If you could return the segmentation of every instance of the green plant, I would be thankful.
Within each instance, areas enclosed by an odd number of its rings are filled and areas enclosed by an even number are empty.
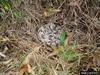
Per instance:
[[[60,41],[61,47],[60,45],[56,51],[59,51],[57,53],[59,54],[57,54],[61,59],[69,61],[73,61],[77,59],[78,59],[78,55],[75,51],[76,45],[74,42],[72,45],[68,45],[66,46],[64,45],[65,37],[66,33],[64,32],[63,31],[60,35]]]
[[[66,33],[64,32],[63,31],[60,35],[60,44],[63,45],[64,45],[64,42]]]
[[[23,15],[20,11],[13,11],[12,14],[12,16],[16,18],[17,19],[21,19]]]
[[[12,9],[11,4],[9,0],[0,0],[0,5],[3,10],[3,12],[0,12],[0,16],[3,16],[5,12],[10,11],[10,13],[15,19],[20,20],[21,19],[23,15],[21,11],[11,9],[11,7]],[[19,2],[17,0],[15,1]],[[14,1],[13,0],[13,2],[14,2]]]
[[[9,1],[7,0],[0,0],[0,5],[3,9],[7,11],[11,9],[11,6]]]
[[[26,57],[27,55],[23,53],[20,53],[19,57],[22,62]]]
[[[61,49],[58,54],[58,56],[62,59],[66,61],[66,60],[70,62],[71,61],[76,61],[74,60],[78,59],[78,55],[75,51],[76,46],[75,45],[71,45],[69,46],[65,46],[67,47],[62,46],[64,47],[62,51]]]

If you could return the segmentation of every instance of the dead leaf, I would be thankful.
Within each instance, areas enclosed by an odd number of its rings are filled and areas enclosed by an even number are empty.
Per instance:
[[[26,73],[28,69],[27,64],[21,64],[20,68],[19,69],[19,74],[22,75],[24,74],[25,71]]]
[[[69,44],[73,37],[74,33],[72,32],[70,33],[69,33],[64,42],[64,45],[67,46]]]
[[[47,11],[44,11],[44,16],[47,17],[48,15]]]
[[[53,14],[61,11],[60,9],[51,8],[47,8],[45,9],[44,10],[43,14],[46,18],[47,17]]]
[[[31,68],[30,63],[34,55],[34,52],[39,50],[41,46],[36,46],[31,53],[30,52],[22,63],[19,68],[19,71],[20,75],[22,75],[26,72],[31,73],[32,75],[33,71],[32,73],[32,66]]]

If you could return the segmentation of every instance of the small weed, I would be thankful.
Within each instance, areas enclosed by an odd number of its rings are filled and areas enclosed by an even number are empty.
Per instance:
[[[19,11],[14,11],[13,10],[12,15],[15,19],[19,19],[18,20],[22,18],[23,14]]]
[[[10,5],[9,1],[5,0],[0,0],[0,4],[1,6],[5,11],[9,11],[11,9],[11,5]]]
[[[15,64],[17,63],[11,65],[16,69],[20,68],[19,67],[19,64]]]
[[[73,45],[65,47],[64,46],[64,50],[60,50],[60,51],[58,55],[60,58],[66,61],[66,60],[70,62],[74,61],[78,59],[78,55],[75,51],[75,48],[77,48]]]
[[[66,46],[64,45],[65,37],[66,33],[64,32],[63,31],[60,35],[60,42],[61,46],[58,47],[58,52],[59,50],[58,55],[59,57],[64,60],[70,61],[74,61],[78,58],[77,54],[78,55],[75,51],[76,46],[74,42],[72,45],[68,45]]]
[[[22,52],[19,56],[19,57],[21,61],[25,60],[25,58],[27,55],[23,53]]]

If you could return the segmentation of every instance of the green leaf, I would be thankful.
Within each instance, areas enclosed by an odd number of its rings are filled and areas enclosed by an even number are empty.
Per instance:
[[[63,45],[64,45],[65,36],[65,32],[62,32],[60,35],[60,44]]]
[[[72,50],[68,50],[68,51],[61,52],[59,55],[60,58],[64,60],[71,61],[73,61],[77,59],[77,54],[73,51]]]
[[[74,60],[78,59],[78,53],[75,52],[76,46],[74,43],[73,45],[69,45],[65,47],[64,47],[63,51],[61,47],[59,54],[58,52],[58,56],[62,59],[66,61],[66,60],[70,62],[72,61],[76,61]]]
[[[20,19],[22,17],[22,13],[18,11],[13,11],[12,14],[16,19]]]
[[[4,9],[8,11],[8,9],[9,11],[11,7],[9,1],[5,0],[0,0],[0,4]]]

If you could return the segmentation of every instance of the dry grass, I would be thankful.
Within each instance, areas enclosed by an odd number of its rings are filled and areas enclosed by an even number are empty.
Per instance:
[[[35,73],[32,75],[78,75],[82,67],[85,67],[86,69],[91,68],[91,67],[97,71],[100,71],[100,1],[98,0],[4,0],[9,2],[10,8],[5,8],[0,2],[0,74],[3,73],[12,73],[13,75],[18,72],[19,67],[20,65],[25,59],[34,49],[36,47],[41,46],[41,48],[40,49],[35,51],[32,56],[32,60],[30,64],[33,70],[32,73]],[[52,54],[54,49],[45,45],[42,44],[38,39],[37,34],[37,30],[40,26],[45,24],[49,22],[52,22],[57,24],[58,25],[62,26],[67,33],[74,33],[73,39],[69,42],[76,42],[75,46],[78,47],[71,50],[74,50],[78,55],[78,59],[72,62],[66,61],[60,58],[57,54],[53,55]],[[67,50],[69,48],[67,47],[63,49]],[[58,48],[55,50],[59,50]]]

